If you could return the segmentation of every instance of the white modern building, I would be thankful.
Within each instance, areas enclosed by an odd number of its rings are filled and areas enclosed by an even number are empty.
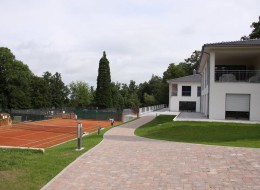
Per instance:
[[[260,39],[241,41],[230,42],[226,42],[206,44],[202,47],[202,53],[199,71],[202,77],[201,86],[201,112],[210,119],[218,120],[231,119],[244,119],[252,121],[260,121]]]
[[[200,106],[201,86],[201,75],[199,74],[196,74],[192,75],[179,78],[173,79],[167,81],[169,84],[169,110],[174,112],[185,111],[200,112]]]

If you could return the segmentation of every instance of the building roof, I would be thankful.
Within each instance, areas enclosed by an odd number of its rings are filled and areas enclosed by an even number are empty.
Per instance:
[[[224,42],[212,43],[204,44],[203,47],[236,47],[253,46],[260,46],[260,39],[250,39],[252,40],[247,40],[241,41],[243,40],[237,41]]]
[[[196,82],[201,82],[201,75],[199,74],[193,74],[195,75],[191,75],[183,77],[173,79],[167,80],[168,83],[173,82],[193,82],[198,83]]]
[[[260,39],[252,39],[248,40],[245,40],[225,42],[212,43],[204,44],[202,47],[200,61],[199,72],[201,72],[201,70],[204,66],[204,63],[202,66],[202,59],[206,57],[206,55],[210,55],[206,52],[209,51],[212,47],[213,49],[218,48],[255,48],[259,49],[260,47]]]

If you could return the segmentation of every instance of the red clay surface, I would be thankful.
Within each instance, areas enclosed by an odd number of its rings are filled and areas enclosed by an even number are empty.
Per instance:
[[[42,148],[46,148],[77,138],[77,126],[78,122],[82,122],[83,130],[81,131],[90,133],[96,131],[99,124],[102,128],[110,127],[110,121],[104,121],[86,120],[64,119],[55,119],[51,120],[47,120],[27,123],[30,124],[36,124],[50,126],[66,126],[75,127],[75,130],[73,130],[73,133],[69,133],[46,131],[30,130],[19,128],[19,123],[12,126],[0,126],[0,146],[14,146],[19,147]],[[119,124],[119,122],[115,122],[114,125]],[[26,123],[22,123],[23,127]]]

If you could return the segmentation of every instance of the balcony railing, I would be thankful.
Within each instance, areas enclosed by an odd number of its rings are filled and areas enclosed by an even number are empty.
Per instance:
[[[215,70],[215,81],[218,82],[243,82],[256,83],[260,83],[260,70]]]

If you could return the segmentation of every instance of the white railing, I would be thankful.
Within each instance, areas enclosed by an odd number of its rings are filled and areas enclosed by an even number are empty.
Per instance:
[[[260,83],[260,70],[215,70],[215,81],[218,82],[243,82],[256,83]]]
[[[156,110],[163,109],[165,106],[165,104],[159,104],[161,105],[157,105],[145,107],[139,108],[139,115],[140,115],[151,112]]]
[[[159,104],[161,105],[156,105],[152,106],[144,107],[139,108],[139,116],[141,116],[141,115],[146,113],[153,112],[153,111],[165,108],[165,104]],[[124,109],[122,115],[122,121],[125,122],[129,121],[138,117],[138,114],[136,114],[132,111],[134,110],[128,109]]]

